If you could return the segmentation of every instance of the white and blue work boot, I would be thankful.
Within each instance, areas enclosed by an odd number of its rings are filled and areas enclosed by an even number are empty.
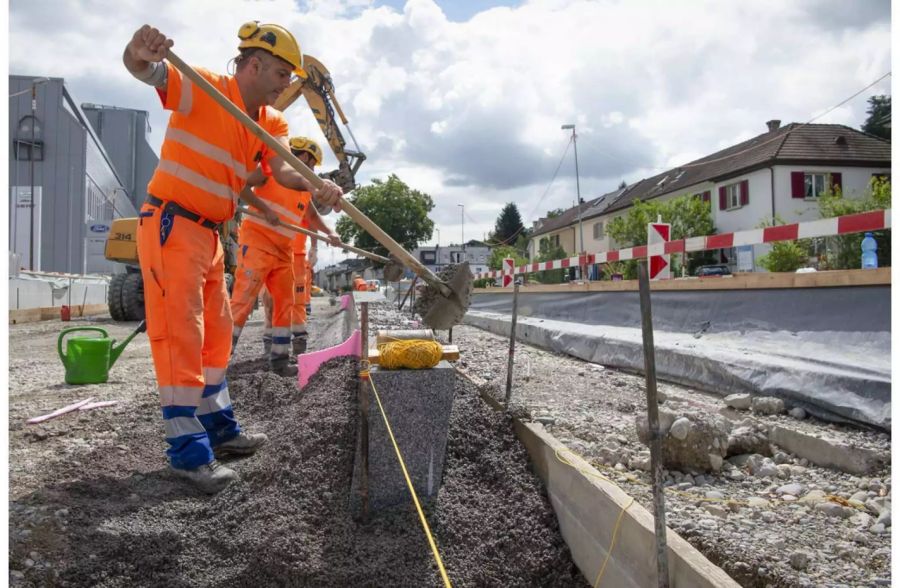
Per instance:
[[[237,473],[231,469],[218,463],[214,460],[208,464],[202,465],[193,469],[179,469],[170,466],[171,471],[177,476],[185,479],[191,482],[199,489],[205,493],[210,494],[214,494],[219,492],[238,479]]]
[[[261,447],[267,443],[268,438],[265,434],[259,433],[248,433],[241,431],[237,436],[214,447],[213,448],[214,455],[218,458],[229,456],[248,456],[253,454]]]

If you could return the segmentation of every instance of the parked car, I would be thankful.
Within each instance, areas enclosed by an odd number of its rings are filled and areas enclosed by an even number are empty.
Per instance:
[[[711,265],[706,265],[698,267],[695,273],[695,275],[699,277],[714,276],[722,276],[731,275],[731,272],[727,264],[713,264]]]

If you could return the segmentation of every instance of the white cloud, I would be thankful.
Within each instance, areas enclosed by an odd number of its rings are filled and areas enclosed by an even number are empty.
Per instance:
[[[135,28],[147,21],[175,38],[177,53],[190,63],[222,71],[235,52],[237,28],[247,19],[281,23],[294,32],[306,52],[319,58],[331,71],[339,99],[368,158],[362,167],[360,182],[394,172],[412,186],[430,193],[438,204],[434,214],[446,244],[449,235],[459,235],[459,203],[465,204],[473,237],[488,231],[505,201],[516,201],[526,222],[552,208],[571,205],[576,195],[571,150],[546,198],[540,202],[568,138],[560,124],[577,124],[582,194],[587,198],[615,189],[621,179],[634,181],[658,168],[680,164],[764,131],[765,120],[807,121],[891,69],[889,5],[885,0],[817,0],[733,2],[698,0],[677,3],[659,0],[533,0],[514,8],[488,8],[465,22],[451,22],[433,0],[409,0],[401,12],[366,0],[246,1],[159,0],[150,4],[108,0],[16,1],[10,7],[10,72],[64,77],[78,100],[150,110],[155,140],[160,141],[166,118],[153,92],[130,77],[121,65],[121,52]],[[890,92],[889,80],[821,119],[858,127],[864,119],[868,95]],[[288,114],[293,131],[323,138],[301,99]],[[336,163],[329,153],[324,166]]]

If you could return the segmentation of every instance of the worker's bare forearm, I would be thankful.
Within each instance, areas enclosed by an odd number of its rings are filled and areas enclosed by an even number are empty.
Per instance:
[[[327,226],[319,213],[314,206],[307,207],[306,217],[308,224],[311,229],[325,234],[326,235],[333,235],[335,234],[331,228]]]

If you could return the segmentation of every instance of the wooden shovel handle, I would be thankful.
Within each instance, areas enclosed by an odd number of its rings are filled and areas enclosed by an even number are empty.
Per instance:
[[[338,247],[381,263],[386,264],[392,262],[389,258],[361,249],[345,244],[338,245]],[[331,244],[330,240],[317,232],[292,224],[281,221],[279,225],[296,232],[304,234],[312,238]],[[239,207],[239,211],[244,214],[258,218],[263,220],[267,220],[263,214],[245,207]]]
[[[323,180],[291,153],[290,149],[272,136],[210,83],[169,49],[166,57],[170,63],[230,113],[250,131],[299,173],[317,190],[323,185]],[[351,203],[341,196],[340,207],[350,218],[371,235],[402,263],[429,284],[439,289],[443,296],[449,297],[452,293],[447,285],[440,281],[434,273],[429,270]]]

